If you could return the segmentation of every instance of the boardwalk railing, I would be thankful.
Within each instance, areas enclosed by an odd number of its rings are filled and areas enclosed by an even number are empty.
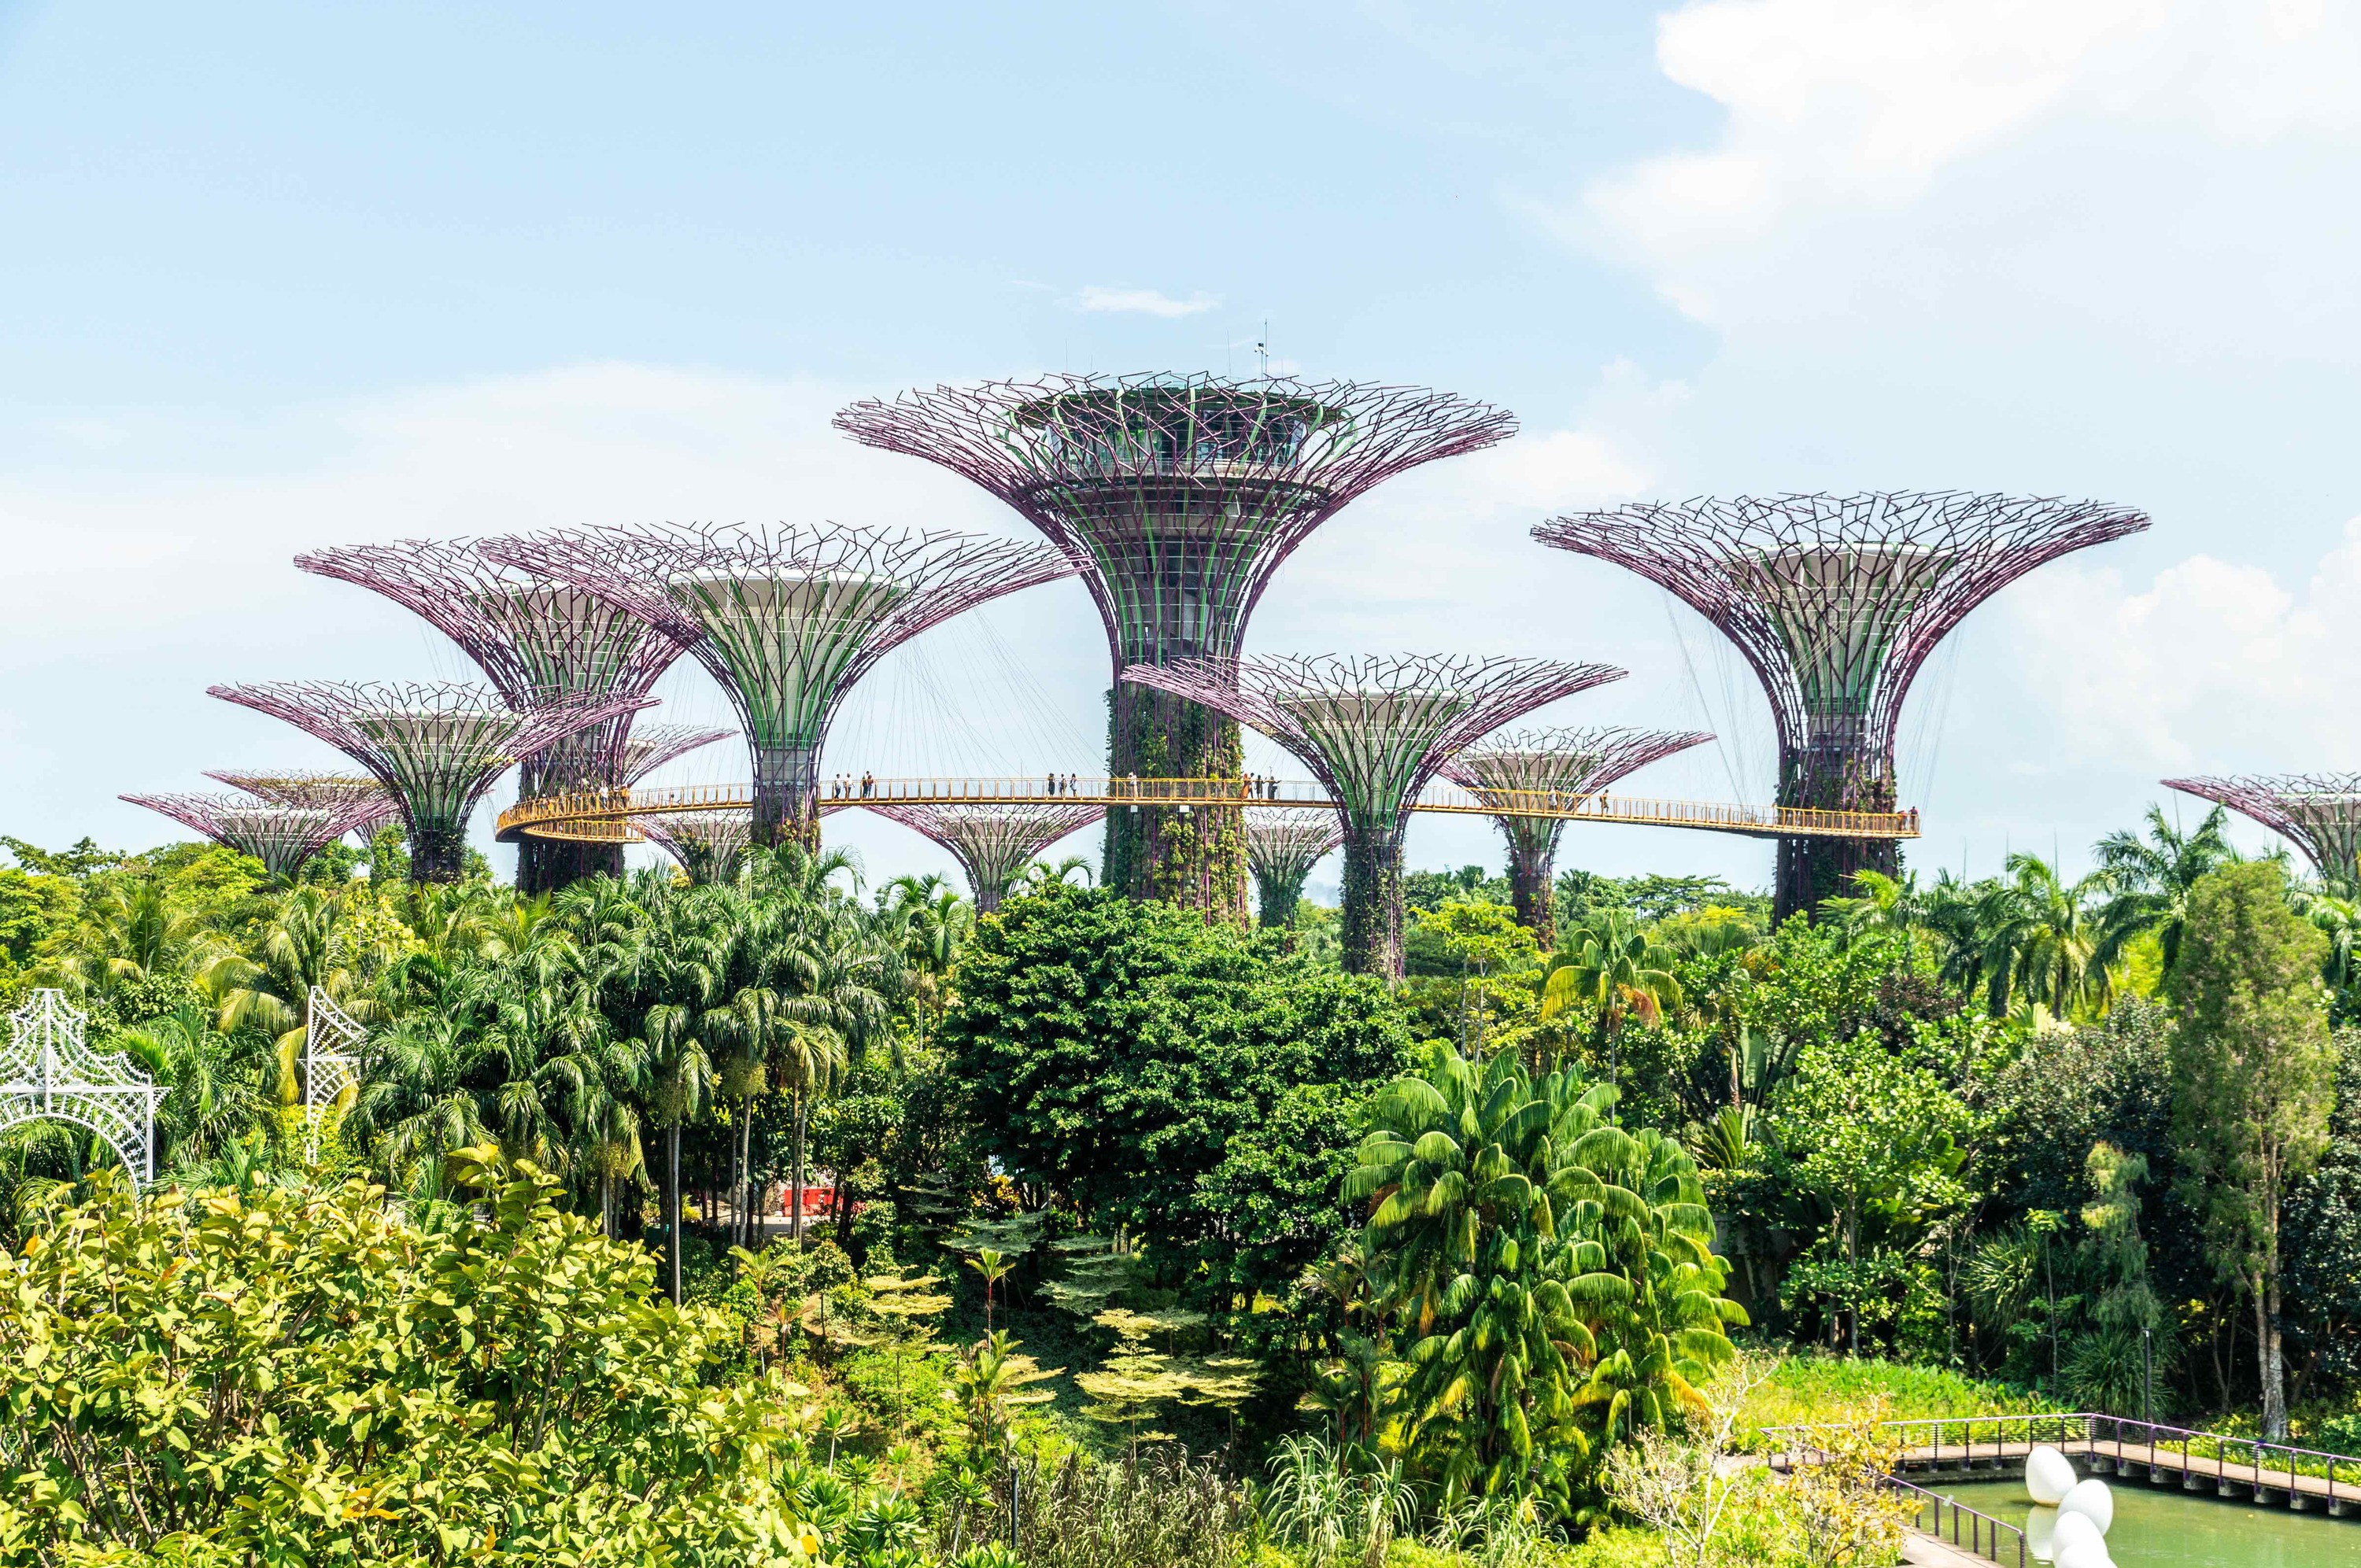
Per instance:
[[[2119,1475],[2144,1464],[2152,1480],[2168,1472],[2180,1475],[2187,1486],[2212,1478],[2218,1491],[2231,1486],[2286,1494],[2291,1507],[2320,1501],[2340,1515],[2361,1505],[2361,1458],[2250,1438],[2213,1433],[2095,1412],[1959,1417],[1894,1420],[1881,1425],[1900,1439],[1900,1464],[1906,1469],[1967,1468],[2022,1458],[2037,1443],[2114,1462]],[[1764,1428],[1763,1436],[1776,1444],[1767,1461],[1776,1470],[1817,1461],[1815,1427]]]
[[[2025,1530],[1941,1495],[1894,1477],[1887,1477],[1884,1485],[1914,1499],[1918,1508],[1913,1522],[1919,1530],[1988,1560],[2015,1568],[2030,1568],[2034,1560]]]
[[[818,781],[819,808],[824,812],[872,804],[926,803],[1025,804],[1233,807],[1249,806],[1335,810],[1334,799],[1318,783],[1271,778],[1146,778],[1049,774],[1020,777],[879,778],[840,774]],[[1545,791],[1470,790],[1437,781],[1411,806],[1418,811],[1687,828],[1759,837],[1822,837],[1897,839],[1919,837],[1917,811],[1857,812]],[[560,795],[522,801],[500,816],[498,838],[511,842],[519,836],[628,842],[641,838],[631,818],[648,815],[750,808],[752,795],[746,785],[703,785]]]

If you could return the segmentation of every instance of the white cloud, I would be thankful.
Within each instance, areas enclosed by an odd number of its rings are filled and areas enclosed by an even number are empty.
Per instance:
[[[1744,280],[1723,276],[1715,262],[1741,263],[1770,233],[1799,221],[1844,211],[1886,212],[1913,203],[1952,170],[2050,127],[2127,124],[2157,138],[2149,157],[2169,169],[2166,137],[2188,134],[2220,146],[2251,146],[2294,135],[2347,136],[2361,126],[2361,15],[2311,0],[1701,0],[1660,19],[1657,55],[1667,77],[1719,103],[1728,118],[1713,147],[1652,157],[1592,185],[1578,211],[1540,211],[1540,221],[1648,265],[1666,297],[1691,314],[1725,320],[1728,295]],[[2069,159],[2048,172],[2070,186],[2078,173]],[[2048,181],[2019,195],[2037,203]]]
[[[1093,285],[1082,288],[1078,303],[1082,312],[1096,313],[1140,313],[1166,319],[1187,317],[1213,310],[1220,302],[1219,298],[1200,291],[1183,299],[1176,299],[1154,290],[1118,288]]]
[[[2361,519],[2355,519],[2299,592],[2259,568],[2199,554],[2168,567],[2144,590],[2130,588],[2118,571],[2059,563],[2033,575],[2012,593],[2025,694],[2049,713],[2055,753],[2069,758],[2098,758],[2147,772],[2296,771],[2361,767],[2361,721],[2349,699],[2361,675],[2361,649],[2350,633],[2361,618]]]

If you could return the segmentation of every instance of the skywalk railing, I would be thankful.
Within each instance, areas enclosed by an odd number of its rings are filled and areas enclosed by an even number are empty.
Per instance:
[[[1102,805],[1113,809],[1151,806],[1180,808],[1257,806],[1335,810],[1334,799],[1317,782],[1264,777],[1195,778],[1113,777],[1059,773],[1007,777],[933,777],[882,779],[870,775],[831,775],[818,783],[819,805],[823,812],[873,804],[915,803]],[[1857,812],[1546,791],[1473,790],[1437,781],[1411,806],[1418,811],[1684,828],[1763,837],[1822,837],[1901,839],[1920,836],[1917,811]],[[551,795],[521,802],[500,816],[498,836],[506,842],[520,835],[611,842],[641,839],[630,819],[644,816],[751,807],[749,785],[673,786]]]

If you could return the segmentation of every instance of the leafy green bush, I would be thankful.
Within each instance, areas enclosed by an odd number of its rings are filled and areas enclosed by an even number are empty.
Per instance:
[[[489,1147],[454,1156],[455,1173],[483,1198],[473,1217],[429,1233],[389,1212],[379,1190],[132,1194],[109,1178],[86,1205],[58,1211],[0,1270],[0,1563],[82,1560],[280,1563],[532,1561],[575,1563],[796,1564],[821,1552],[799,1447],[773,1383],[707,1387],[699,1372],[728,1346],[725,1319],[654,1299],[653,1260],[555,1206],[559,1183],[526,1162],[504,1166]]]

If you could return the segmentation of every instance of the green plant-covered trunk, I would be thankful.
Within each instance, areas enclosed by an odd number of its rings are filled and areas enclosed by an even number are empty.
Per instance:
[[[410,833],[410,879],[416,883],[452,883],[460,881],[464,872],[466,842],[464,824],[434,824],[424,826],[413,825]]]
[[[1292,928],[1307,874],[1292,877],[1259,876],[1256,879],[1257,894],[1257,917],[1260,927],[1274,930]]]
[[[1341,963],[1345,972],[1379,975],[1392,981],[1403,973],[1403,914],[1400,867],[1402,828],[1398,824],[1370,827],[1348,823],[1344,841],[1344,866],[1340,926]]]
[[[1202,911],[1211,918],[1243,927],[1246,919],[1247,872],[1243,813],[1237,808],[1113,806],[1106,818],[1103,883],[1136,899],[1159,899]],[[1120,683],[1111,692],[1108,771],[1111,778],[1240,778],[1243,773],[1243,751],[1237,724],[1210,709],[1152,688]]]
[[[1815,920],[1823,899],[1854,894],[1853,875],[1870,870],[1890,877],[1900,874],[1899,846],[1895,840],[1797,837],[1778,839],[1773,918],[1781,922],[1798,912]],[[1839,811],[1890,812],[1895,809],[1896,791],[1892,757],[1864,758],[1839,749],[1783,749],[1778,806]]]
[[[802,1090],[795,1093],[793,1107],[791,1175],[791,1236],[797,1245],[801,1244],[804,1234],[806,1100]]]
[[[1552,879],[1554,858],[1545,852],[1537,855],[1511,842],[1508,866],[1511,900],[1517,922],[1532,934],[1541,950],[1547,954],[1554,946],[1554,917]]]

